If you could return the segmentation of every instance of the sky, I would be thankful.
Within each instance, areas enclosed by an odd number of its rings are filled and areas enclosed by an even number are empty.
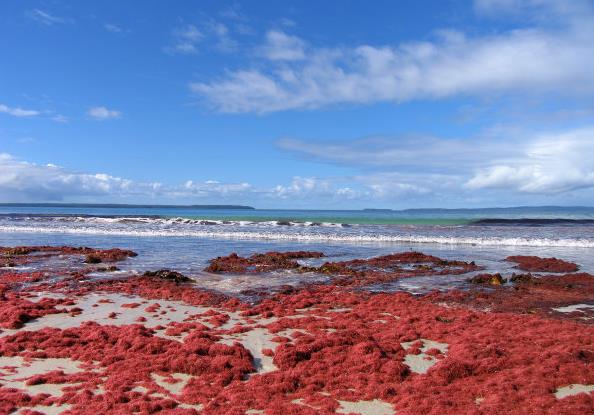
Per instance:
[[[594,206],[594,0],[536,0],[304,1],[83,1],[0,1],[0,202],[70,202],[194,204],[245,204],[261,208],[459,208],[530,205]]]

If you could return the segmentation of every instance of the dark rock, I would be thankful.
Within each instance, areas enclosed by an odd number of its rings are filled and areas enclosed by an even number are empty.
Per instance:
[[[480,284],[493,285],[498,286],[503,284],[507,281],[498,273],[494,274],[480,274],[473,277],[468,280],[470,282],[474,284]]]
[[[148,271],[143,274],[144,277],[148,277],[161,279],[166,280],[173,281],[177,283],[189,282],[194,281],[190,278],[185,276],[179,272],[165,269],[155,271]]]
[[[530,283],[535,282],[536,279],[530,274],[515,274],[515,273],[510,277],[509,281],[515,283]]]
[[[102,262],[102,261],[101,257],[95,254],[88,254],[85,259],[85,263],[92,264],[97,264]]]
[[[118,271],[119,269],[118,267],[111,265],[113,266],[105,267],[100,267],[96,269],[96,272],[111,272]]]

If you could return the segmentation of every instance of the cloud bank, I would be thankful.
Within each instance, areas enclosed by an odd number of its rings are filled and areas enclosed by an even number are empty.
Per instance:
[[[326,177],[296,176],[288,183],[259,186],[247,182],[225,183],[213,180],[203,181],[190,180],[173,185],[156,182],[140,182],[103,173],[77,172],[50,164],[40,165],[20,160],[8,154],[0,154],[0,201],[58,201],[62,200],[149,201],[164,201],[216,203],[248,203],[260,206],[312,206],[312,202],[320,206],[371,206],[379,204],[404,205],[439,202],[459,206],[466,202],[518,200],[523,196],[533,200],[557,202],[572,200],[584,192],[590,198],[594,187],[594,125],[555,133],[523,135],[522,144],[514,144],[518,137],[461,139],[422,138],[420,143],[413,138],[376,138],[337,142],[285,139],[278,142],[279,150],[315,161],[355,168],[359,173],[349,176]]]
[[[432,137],[410,138],[372,138],[349,141],[308,141],[296,139],[282,139],[277,142],[279,148],[305,158],[322,162],[378,170],[384,175],[386,184],[394,183],[385,175],[398,176],[398,186],[408,185],[428,193],[436,191],[447,183],[450,190],[456,191],[503,190],[520,194],[554,195],[594,187],[594,125],[555,133],[541,134],[537,133],[466,139],[445,139]]]
[[[0,153],[0,202],[31,201],[94,200],[149,200],[153,198],[164,198],[173,200],[187,198],[221,198],[232,197],[251,190],[251,186],[245,183],[235,184],[226,184],[213,181],[199,182],[189,181],[183,184],[172,186],[168,186],[158,182],[139,182],[103,173],[91,173],[74,171],[51,164],[41,165],[20,160],[7,153]]]

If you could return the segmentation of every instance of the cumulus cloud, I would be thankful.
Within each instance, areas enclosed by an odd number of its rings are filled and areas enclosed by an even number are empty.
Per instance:
[[[331,188],[331,185],[329,181],[313,177],[300,177],[298,176],[293,178],[292,182],[288,185],[277,185],[274,189],[274,194],[282,198],[288,198],[297,196],[312,195],[319,195],[328,194]]]
[[[251,112],[262,113],[294,109],[311,109],[340,104],[367,104],[379,102],[401,102],[418,99],[436,99],[459,96],[525,92],[530,93],[562,93],[591,94],[594,83],[594,49],[591,44],[594,33],[594,17],[589,7],[559,9],[548,4],[546,10],[556,17],[555,24],[537,24],[494,34],[471,36],[457,30],[440,30],[433,41],[408,42],[394,45],[361,45],[350,47],[307,47],[305,41],[278,31],[268,32],[265,43],[260,50],[264,60],[258,64],[232,71],[215,80],[190,83],[190,90],[201,96],[217,110],[230,113]]]
[[[72,172],[52,164],[40,165],[19,160],[6,153],[0,153],[0,196],[4,202],[19,200],[38,200],[54,201],[75,196],[95,196],[132,193],[136,191],[131,181],[105,174],[92,174]]]
[[[23,109],[19,107],[10,107],[6,105],[2,104],[0,104],[0,113],[4,113],[15,117],[28,117],[35,116],[40,114],[40,112],[35,110],[31,110]]]
[[[303,205],[310,207],[315,203],[325,205],[334,205],[341,203],[355,201],[369,197],[371,193],[370,189],[364,189],[358,184],[356,179],[351,178],[339,177],[327,178],[294,176],[289,184],[283,185],[278,185],[265,193],[268,199],[285,201],[290,202],[292,207]]]
[[[51,164],[41,165],[21,160],[5,153],[0,153],[0,202],[26,201],[30,202],[51,201],[132,201],[136,202],[150,200],[183,202],[188,203],[199,201],[210,203],[226,202],[276,206],[286,204],[291,206],[338,205],[345,202],[368,203],[371,199],[382,200],[390,200],[397,196],[407,196],[426,193],[424,189],[416,185],[404,183],[401,177],[376,175],[326,178],[295,176],[289,183],[270,186],[255,186],[247,182],[225,183],[214,180],[199,181],[189,180],[180,184],[167,185],[157,182],[140,182],[104,173],[92,173],[75,171]]]
[[[244,183],[222,183],[215,181],[196,182],[191,180],[179,185],[164,185],[158,182],[139,182],[103,173],[91,173],[74,171],[51,164],[41,165],[20,160],[6,153],[0,153],[0,202],[29,201],[56,201],[81,199],[99,200],[103,199],[112,200],[146,200],[154,198],[169,199],[226,199],[246,194],[253,190],[251,185]]]
[[[563,193],[584,188],[594,187],[594,165],[592,161],[594,157],[594,126],[570,131],[559,134],[549,134],[536,137],[528,142],[524,151],[514,160],[493,160],[492,165],[477,172],[465,185],[471,189],[507,189],[525,193],[543,193],[548,194]]]
[[[92,118],[98,120],[117,119],[121,117],[121,112],[116,110],[112,110],[107,108],[103,106],[98,106],[96,107],[92,107],[87,111],[87,115]]]

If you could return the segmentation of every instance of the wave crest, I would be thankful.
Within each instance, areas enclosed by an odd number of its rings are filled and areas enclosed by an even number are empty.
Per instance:
[[[169,228],[152,229],[112,228],[106,228],[87,226],[70,227],[66,226],[17,226],[0,224],[0,231],[14,233],[43,233],[66,234],[101,235],[148,237],[188,237],[203,238],[269,240],[290,241],[323,242],[344,242],[351,243],[372,242],[435,244],[492,246],[496,245],[515,246],[559,247],[594,248],[594,240],[587,238],[552,238],[480,236],[450,236],[428,235],[369,233],[312,232],[298,231],[291,232],[270,230],[242,230],[235,228],[228,229],[215,226],[211,229],[191,229]]]

